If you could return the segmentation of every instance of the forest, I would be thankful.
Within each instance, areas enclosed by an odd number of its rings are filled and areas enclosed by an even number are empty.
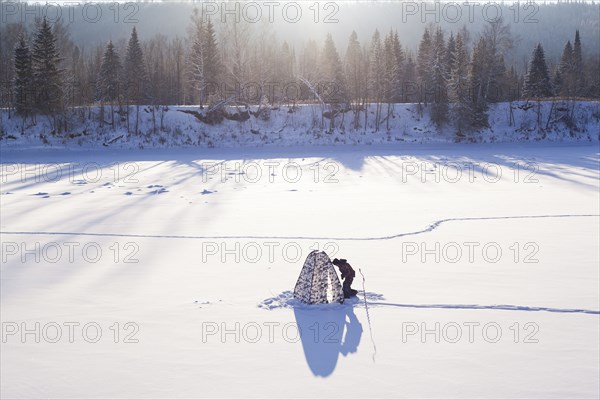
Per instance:
[[[422,24],[417,48],[405,45],[395,27],[374,29],[369,38],[361,38],[353,30],[344,46],[338,46],[330,33],[324,35],[321,42],[310,39],[300,48],[255,24],[237,21],[214,22],[198,8],[194,8],[184,36],[169,37],[160,33],[143,40],[134,23],[127,40],[111,40],[84,50],[70,36],[69,25],[60,20],[53,23],[44,17],[36,18],[34,24],[14,23],[2,25],[2,106],[12,114],[34,123],[37,115],[51,116],[58,130],[68,130],[68,121],[73,112],[84,116],[91,107],[99,107],[99,119],[113,128],[120,123],[118,116],[124,114],[128,132],[139,132],[139,106],[198,105],[201,119],[208,124],[220,123],[227,106],[258,106],[256,117],[267,107],[288,106],[291,112],[301,103],[319,104],[331,130],[335,128],[336,116],[346,115],[354,129],[367,124],[367,118],[373,118],[376,130],[388,122],[397,103],[416,103],[428,107],[432,119],[437,125],[454,124],[459,132],[487,127],[487,110],[490,103],[550,99],[600,99],[600,63],[597,52],[585,53],[578,28],[564,38],[560,57],[547,58],[542,41],[531,47],[525,69],[516,64],[514,52],[520,38],[511,31],[513,24],[500,17],[485,22],[480,30],[474,32],[465,24],[461,27],[432,23]],[[376,105],[374,116],[367,112],[369,103]],[[597,48],[599,43],[589,43],[587,48]]]

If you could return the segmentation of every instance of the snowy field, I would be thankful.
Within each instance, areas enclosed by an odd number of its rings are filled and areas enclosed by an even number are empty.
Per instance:
[[[1,398],[366,398],[598,398],[600,394],[600,240],[599,147],[596,141],[586,144],[444,144],[234,149],[78,150],[39,149],[3,150],[1,198]],[[301,306],[289,297],[306,256],[316,247],[348,261],[358,272],[353,286],[360,291],[358,300],[341,305]]]

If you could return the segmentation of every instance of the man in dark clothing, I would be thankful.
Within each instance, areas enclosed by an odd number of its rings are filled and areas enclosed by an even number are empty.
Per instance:
[[[332,263],[337,266],[341,272],[341,276],[343,280],[343,292],[345,298],[349,298],[356,295],[359,292],[356,290],[351,288],[351,285],[355,276],[355,272],[346,259],[339,259],[335,258]]]

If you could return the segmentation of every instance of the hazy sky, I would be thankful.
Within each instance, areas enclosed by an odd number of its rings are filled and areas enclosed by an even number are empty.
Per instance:
[[[94,2],[72,1],[34,2],[25,7],[23,3],[2,1],[0,23],[24,21],[31,24],[37,16],[47,15],[52,20],[59,15],[68,23],[73,41],[82,48],[88,49],[108,41],[128,38],[134,24],[143,40],[160,33],[170,37],[186,35],[190,22],[190,15],[194,7],[204,11],[218,27],[220,21],[239,21],[254,25],[253,32],[268,31],[275,33],[279,41],[286,40],[298,49],[310,38],[322,43],[327,33],[332,34],[340,52],[344,54],[351,31],[356,31],[362,44],[367,44],[376,28],[386,34],[390,29],[398,31],[403,46],[410,51],[416,49],[424,28],[429,23],[439,22],[445,31],[457,31],[465,25],[476,36],[486,22],[501,14],[518,40],[514,54],[517,59],[529,54],[538,41],[542,42],[550,58],[558,57],[567,39],[572,39],[575,29],[580,29],[584,48],[589,52],[598,52],[600,37],[599,5],[587,5],[573,4],[557,6],[521,3],[515,7],[512,1],[504,2],[505,8],[499,8],[496,3],[482,1],[465,6],[463,2],[444,1],[439,3],[400,1],[273,1],[217,1],[175,2],[163,1],[134,3],[122,1],[102,0]]]

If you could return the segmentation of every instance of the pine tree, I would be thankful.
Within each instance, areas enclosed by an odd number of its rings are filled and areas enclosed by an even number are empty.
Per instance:
[[[560,62],[555,75],[555,87],[558,93],[563,96],[572,96],[574,93],[574,80],[573,49],[570,41],[567,41],[563,50]]]
[[[104,101],[113,101],[117,99],[119,95],[119,80],[121,72],[121,65],[120,58],[111,40],[106,47],[103,57],[98,80],[99,84],[99,92],[100,98]]]
[[[484,97],[486,102],[497,102],[503,100],[503,88],[504,84],[502,81],[506,73],[504,58],[503,54],[513,47],[513,42],[510,30],[510,25],[504,23],[503,18],[499,17],[489,22],[484,28],[482,36],[486,43],[487,62],[483,66],[483,89]]]
[[[399,38],[397,30],[392,37],[392,44],[393,58],[395,66],[393,79],[394,91],[392,100],[395,102],[402,102],[402,86],[404,78],[405,66],[405,57],[403,49],[401,44]]]
[[[136,29],[134,26],[127,48],[124,69],[127,86],[128,99],[138,104],[143,98],[145,91],[144,85],[146,80],[146,69],[144,63],[143,54]]]
[[[453,104],[453,115],[459,135],[461,135],[468,129],[472,111],[469,95],[469,62],[467,50],[461,35],[459,33],[455,40],[450,58],[451,61],[449,82],[448,86],[449,90],[449,99]]]
[[[293,67],[294,67],[291,56],[291,49],[287,41],[284,41],[282,45],[280,50],[279,57],[273,59],[274,64],[275,62],[275,79],[283,86],[291,81],[293,77]]]
[[[505,78],[507,73],[506,67],[503,55],[499,55],[493,69],[494,77],[494,84],[488,90],[488,96],[487,98],[488,102],[498,102],[505,101],[507,96],[508,90],[508,83]]]
[[[85,90],[81,86],[82,83],[86,81],[85,61],[82,53],[78,46],[73,46],[69,53],[70,57],[69,58],[70,62],[66,70],[66,74],[63,77],[63,83],[64,87],[63,91],[68,93],[68,101],[66,105],[70,106],[74,106],[87,103],[87,100]]]
[[[32,58],[32,64],[33,80],[36,93],[34,106],[37,111],[44,114],[55,114],[62,109],[62,87],[61,72],[59,65],[61,58],[56,43],[56,39],[52,30],[46,18],[44,17],[35,36],[31,58]]]
[[[346,83],[344,77],[343,66],[339,55],[336,48],[331,33],[326,36],[325,44],[322,52],[321,63],[321,69],[323,73],[324,84],[322,88],[323,92],[321,96],[324,102],[330,105],[330,130],[334,129],[335,116],[340,110],[348,101]]]
[[[205,30],[202,17],[199,14],[197,9],[194,9],[194,13],[192,17],[192,22],[194,26],[191,39],[192,44],[189,59],[189,64],[190,78],[195,90],[198,92],[198,101],[201,109],[208,96],[206,92],[207,86],[207,82],[204,63],[206,58],[204,55],[204,42]]]
[[[393,110],[393,105],[397,100],[401,93],[401,75],[400,68],[402,67],[398,52],[401,51],[400,44],[395,42],[393,31],[391,31],[385,38],[383,48],[383,62],[384,66],[383,73],[383,98],[387,104],[387,111],[384,119],[386,122],[386,128],[389,129],[389,123]]]
[[[445,43],[444,35],[442,29],[437,28],[433,44],[431,64],[432,82],[434,93],[431,115],[432,120],[439,126],[447,120],[448,110],[447,83],[447,68],[446,64],[447,56],[447,49]]]
[[[119,99],[120,95],[120,84],[121,68],[122,68],[119,56],[111,40],[106,47],[103,57],[98,78],[98,89],[99,99],[102,101],[108,101],[111,106],[111,124],[113,128],[115,124],[113,107],[114,101]]]
[[[274,75],[275,82],[277,86],[273,91],[277,90],[278,95],[280,92],[282,96],[276,96],[278,100],[281,97],[289,101],[295,101],[297,95],[296,90],[291,86],[296,83],[294,71],[295,71],[295,56],[294,51],[285,40],[281,46],[281,50],[279,56],[273,54],[273,61],[275,70]]]
[[[375,30],[371,42],[369,53],[369,90],[373,99],[376,103],[375,122],[375,130],[378,131],[380,122],[381,112],[381,104],[385,95],[385,85],[384,83],[385,71],[384,52],[380,34],[378,30]]]
[[[403,101],[411,103],[418,100],[418,82],[416,67],[413,57],[409,55],[406,60],[404,71],[403,88],[402,86],[403,97]]]
[[[204,78],[207,85],[207,95],[212,95],[217,94],[220,83],[220,77],[222,66],[217,43],[215,30],[210,18],[209,18],[207,22],[203,38],[203,50],[202,54],[204,58],[203,62],[204,68]]]
[[[573,61],[572,59],[573,67],[573,95],[578,96],[583,96],[585,88],[585,82],[582,49],[580,37],[579,30],[576,30],[575,38],[573,46]]]
[[[333,104],[342,103],[347,101],[346,86],[343,71],[343,66],[332,37],[330,33],[326,37],[321,59],[321,67],[324,79],[327,84],[331,84],[331,90],[326,90],[323,97],[324,101]]]
[[[520,78],[515,69],[512,65],[507,74],[506,80],[507,82],[507,87],[506,100],[510,102],[514,101],[520,98]]]
[[[385,38],[383,42],[383,61],[384,65],[383,70],[383,100],[389,104],[392,103],[395,96],[396,86],[395,79],[397,75],[397,66],[393,49],[393,34],[391,31]]]
[[[198,94],[198,99],[201,109],[209,96],[212,98],[218,93],[220,88],[222,67],[214,26],[209,18],[205,24],[202,14],[201,16],[196,8],[192,17],[193,29],[191,41],[192,45],[190,55],[190,65],[191,79]]]
[[[423,34],[418,48],[417,61],[417,71],[419,79],[419,102],[423,101],[427,102],[427,98],[422,95],[428,91],[432,76],[431,65],[433,44],[431,36],[428,28],[426,28]]]
[[[348,94],[351,106],[354,112],[353,125],[353,129],[358,129],[360,125],[360,117],[359,110],[367,101],[367,95],[364,83],[364,77],[366,73],[364,55],[359,42],[357,34],[354,30],[350,36],[345,58],[345,74],[348,85]]]
[[[586,95],[596,99],[600,99],[600,57],[595,57],[595,59],[592,59],[586,62],[586,70],[589,82]]]
[[[33,79],[32,62],[28,43],[23,33],[21,33],[18,44],[15,48],[14,54],[15,74],[14,88],[15,96],[15,105],[17,114],[26,117],[32,112],[33,102],[33,89],[32,85]]]
[[[552,96],[552,89],[547,65],[546,63],[543,48],[539,42],[532,55],[532,56],[525,79],[524,94],[526,98],[540,98]]]
[[[488,50],[486,40],[481,36],[474,48],[469,73],[469,89],[471,97],[471,104],[472,114],[469,122],[472,127],[477,129],[488,125],[488,117],[487,112],[488,108],[487,97],[488,62],[489,58]]]
[[[143,101],[145,93],[146,76],[146,69],[144,65],[143,53],[140,45],[137,33],[136,28],[134,27],[128,44],[124,67],[125,79],[127,87],[127,97],[128,101],[133,101],[136,106],[136,116],[135,133],[138,134],[139,122],[139,104]],[[128,122],[128,130],[129,128],[129,118],[127,118]]]
[[[451,32],[446,48],[447,53],[446,56],[446,74],[449,80],[451,74],[452,66],[454,63],[454,59],[456,47],[456,40],[454,36],[453,32]]]
[[[319,50],[317,42],[310,38],[305,45],[299,58],[299,62],[298,66],[299,70],[299,79],[304,83],[301,87],[304,99],[310,99],[317,100],[317,94],[314,88],[320,78],[318,69],[319,59]]]

